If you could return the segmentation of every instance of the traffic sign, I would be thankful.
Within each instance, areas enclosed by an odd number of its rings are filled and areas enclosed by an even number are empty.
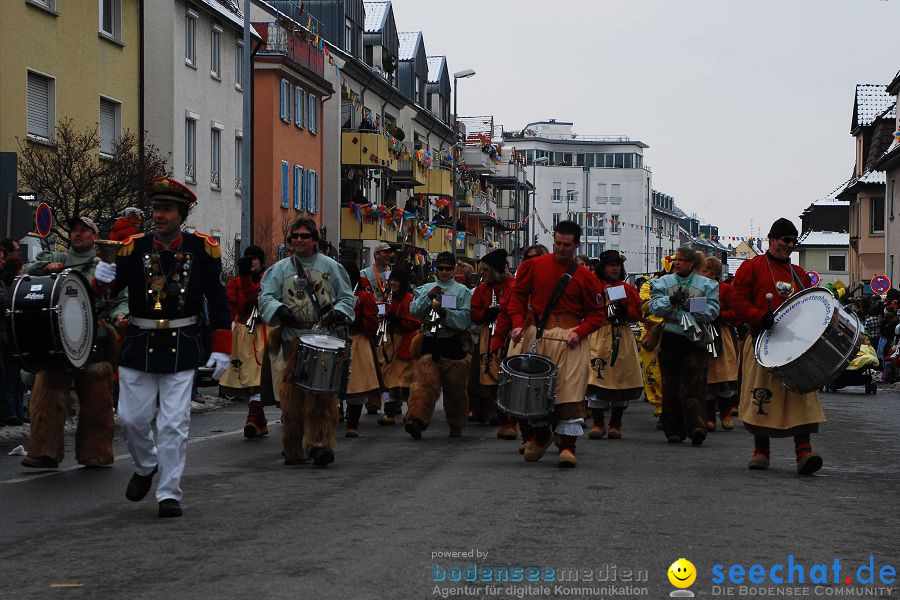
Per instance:
[[[46,237],[50,232],[53,223],[51,210],[48,204],[41,202],[38,206],[35,212],[35,231],[42,237]]]
[[[820,282],[820,278],[819,274],[815,271],[812,271],[812,270],[807,272],[808,277],[809,276],[812,286],[818,286]]]
[[[883,294],[890,290],[891,286],[891,281],[887,276],[883,275],[879,275],[874,277],[871,281],[871,287],[873,291],[877,294]]]

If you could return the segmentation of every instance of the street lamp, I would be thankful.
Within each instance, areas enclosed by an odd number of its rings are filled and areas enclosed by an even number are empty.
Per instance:
[[[573,217],[572,213],[569,208],[570,203],[574,202],[579,194],[579,190],[567,190],[566,204],[567,206],[567,219],[572,221]]]
[[[453,201],[451,206],[454,207],[453,230],[455,237],[456,231],[456,222],[459,217],[459,211],[456,207],[457,177],[459,135],[457,117],[457,80],[460,79],[470,78],[476,74],[475,70],[471,69],[464,69],[453,74],[453,136],[454,140],[453,144],[452,171],[452,188],[451,197]]]
[[[537,196],[536,167],[539,164],[546,164],[550,161],[548,156],[542,156],[540,157],[535,157],[532,162],[533,170],[532,186],[533,184],[532,194],[531,211],[526,211],[526,214],[530,215],[530,212],[537,212],[537,208],[536,204]],[[526,225],[526,235],[527,237],[525,247],[530,246],[534,235],[534,224],[533,226],[534,219],[530,219],[529,224]]]

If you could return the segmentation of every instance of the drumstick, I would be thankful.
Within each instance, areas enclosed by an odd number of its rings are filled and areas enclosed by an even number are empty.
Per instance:
[[[773,298],[773,294],[769,292],[770,293],[766,293],[765,297],[767,301],[768,311],[768,312],[772,313],[772,309],[771,306]]]

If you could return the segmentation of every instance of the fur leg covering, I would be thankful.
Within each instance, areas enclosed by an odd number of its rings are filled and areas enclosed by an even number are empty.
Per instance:
[[[425,430],[430,423],[438,396],[440,392],[441,378],[437,367],[430,354],[418,358],[415,365],[415,377],[410,392],[408,402],[408,408],[405,418],[405,422],[409,422],[414,419],[418,420]],[[465,381],[461,380],[453,383],[454,386],[465,386]]]
[[[102,465],[111,465],[114,461],[113,447],[114,427],[113,402],[113,370],[110,362],[101,362],[89,366],[75,375],[75,383],[80,405],[75,444],[76,459],[79,464]]]
[[[292,375],[297,355],[297,347],[295,343],[287,352],[287,359],[285,367],[282,373],[278,394],[281,400],[282,442],[282,453],[287,460],[294,461],[301,461],[307,459],[302,445],[304,434],[303,409],[304,393],[292,383]]]
[[[440,366],[441,381],[443,392],[443,403],[448,424],[452,430],[462,430],[466,424],[467,420],[468,394],[468,380],[471,356],[460,360],[441,359]]]
[[[300,392],[304,397],[302,409],[303,427],[303,451],[308,456],[312,448],[326,448],[334,452],[336,447],[336,432],[339,419],[339,408],[336,394],[314,394],[300,390]]]
[[[71,377],[65,371],[51,371],[37,374],[29,402],[30,418],[30,434],[28,448],[28,456],[32,458],[47,457],[61,463],[64,456],[64,428],[70,405],[70,391]]]

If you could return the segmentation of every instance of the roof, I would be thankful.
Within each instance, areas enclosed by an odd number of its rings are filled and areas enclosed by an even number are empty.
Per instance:
[[[728,257],[727,259],[728,273],[733,276],[737,271],[741,264],[747,259],[739,257]]]
[[[243,15],[236,0],[198,0],[198,2],[228,20],[233,24],[243,29],[244,25]]]
[[[422,36],[421,32],[402,32],[398,33],[399,41],[399,49],[398,53],[400,61],[415,59],[415,55]]]
[[[446,56],[433,56],[431,57],[427,57],[428,72],[427,83],[440,83],[442,70],[446,64]]]
[[[812,205],[830,205],[849,206],[849,201],[841,200],[837,199],[837,197],[848,185],[852,180],[848,179],[841,184],[824,197],[816,200]]]
[[[885,84],[857,84],[853,118],[852,130],[858,127],[871,125],[879,115],[885,111],[890,105],[896,103],[895,97],[887,92]]]
[[[872,171],[870,170],[863,174],[857,181],[857,183],[874,184],[885,184],[886,182],[885,171]]]
[[[378,33],[382,31],[385,25],[386,19],[391,6],[391,2],[364,2],[365,14],[364,33]]]
[[[845,232],[816,231],[811,230],[803,234],[798,241],[798,246],[832,246],[849,247],[849,233]]]

